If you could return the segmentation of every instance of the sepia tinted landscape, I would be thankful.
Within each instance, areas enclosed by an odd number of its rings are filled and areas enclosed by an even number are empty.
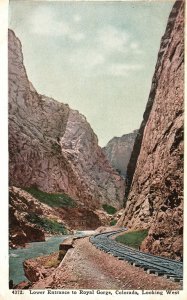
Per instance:
[[[83,112],[71,107],[67,100],[59,100],[38,91],[27,72],[28,58],[28,48],[26,65],[21,38],[12,25],[8,31],[9,111],[9,264],[9,289],[59,289],[170,290],[183,289],[183,231],[184,119],[184,1],[169,2],[171,7],[160,42],[156,62],[143,113],[140,113],[141,122],[130,131],[124,126],[124,133],[117,136],[110,134],[107,142],[100,143],[100,136],[94,132],[100,121],[100,109],[105,120],[107,135],[115,124],[107,115],[108,109],[90,101],[89,106],[96,123],[89,122],[89,118]],[[122,67],[126,77],[117,77],[124,89],[132,68]],[[51,82],[46,82],[46,89],[53,84],[53,71],[48,67],[51,63],[46,60],[45,70],[49,72]],[[111,113],[120,108],[122,116],[128,108],[126,104],[118,108],[109,103]],[[119,47],[116,31],[110,31],[115,47]],[[100,91],[93,82],[93,97],[97,97]],[[77,33],[73,40],[82,43],[83,37]],[[140,77],[144,77],[144,70],[137,68],[134,77],[140,71]],[[79,73],[80,79],[85,77],[83,61],[83,71]],[[36,67],[34,71],[38,77],[43,76]],[[113,88],[111,84],[106,92],[110,94]],[[77,14],[74,22],[81,22]],[[60,69],[62,73],[66,71],[66,65]],[[67,81],[71,82],[72,78],[67,74]],[[99,9],[99,4],[95,4],[95,10]],[[39,50],[35,55],[43,56]],[[63,82],[58,88],[63,90],[63,86]],[[131,93],[138,88],[134,86]],[[117,1],[113,6],[117,9]],[[63,28],[59,36],[64,34]],[[129,105],[133,102],[129,97]],[[98,117],[94,110],[98,109]]]

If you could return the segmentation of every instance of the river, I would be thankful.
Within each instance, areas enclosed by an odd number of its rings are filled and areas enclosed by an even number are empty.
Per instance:
[[[69,235],[53,236],[48,238],[47,237],[45,242],[36,242],[28,243],[26,248],[10,249],[9,252],[9,280],[13,280],[14,284],[17,284],[22,281],[27,280],[29,280],[25,277],[24,273],[23,264],[24,260],[40,256],[46,255],[51,253],[56,252],[59,250],[59,244],[65,239],[69,237],[78,236],[84,236],[86,233],[86,231],[81,231],[83,232],[78,232],[74,235]]]

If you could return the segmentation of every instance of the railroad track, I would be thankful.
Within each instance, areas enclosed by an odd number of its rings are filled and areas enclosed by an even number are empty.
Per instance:
[[[95,247],[116,257],[121,260],[125,260],[134,266],[143,268],[148,274],[154,274],[158,276],[163,276],[174,281],[182,283],[183,281],[183,263],[169,259],[145,253],[129,247],[117,242],[110,238],[114,235],[128,229],[119,229],[121,230],[98,234],[90,237],[90,241]]]

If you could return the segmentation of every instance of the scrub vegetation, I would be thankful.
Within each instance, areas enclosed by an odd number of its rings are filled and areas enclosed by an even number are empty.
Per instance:
[[[46,231],[53,234],[59,233],[62,234],[67,234],[67,231],[63,224],[61,224],[55,221],[56,220],[51,220],[47,218],[42,218],[40,217],[36,214],[32,213],[27,217],[28,221],[34,224],[35,224]]]
[[[128,232],[123,235],[116,237],[116,241],[124,244],[130,247],[138,249],[143,241],[147,236],[148,234],[148,230],[146,229],[144,230],[136,231],[132,232]]]
[[[108,205],[109,204],[104,204],[103,206],[102,204],[103,209],[109,214],[115,214],[117,210],[112,206]]]
[[[44,192],[40,190],[36,187],[28,187],[30,188],[25,188],[25,190],[38,200],[41,202],[46,204],[52,207],[75,207],[76,205],[73,199],[66,194],[64,193],[50,193]]]

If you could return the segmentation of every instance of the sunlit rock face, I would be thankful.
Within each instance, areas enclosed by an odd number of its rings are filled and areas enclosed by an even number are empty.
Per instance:
[[[84,116],[77,111],[71,110],[68,105],[58,102],[51,98],[38,94],[28,79],[26,71],[23,62],[23,57],[21,44],[19,40],[15,35],[13,31],[9,30],[9,156],[10,160],[9,165],[9,171],[10,185],[23,187],[36,186],[40,189],[47,192],[64,192],[71,196],[81,206],[91,208],[99,208],[103,203],[107,203],[117,208],[122,208],[124,192],[124,182],[117,172],[112,169],[107,160],[102,150],[98,145],[98,139]]]
[[[150,252],[154,254],[166,256],[176,259],[181,259],[182,255],[183,213],[183,132],[184,119],[183,115],[184,103],[184,1],[177,1],[174,6],[170,14],[165,34],[162,38],[150,94],[143,121],[135,142],[134,148],[128,168],[127,175],[128,186],[126,192],[127,200],[123,214],[119,222],[120,225],[135,228],[150,228],[148,236],[142,245],[141,249]]]
[[[135,139],[137,134],[137,130],[134,130],[132,133],[126,134],[120,137],[115,137],[111,139],[103,149],[112,167],[120,174],[124,177],[126,177],[127,166],[131,155]]]

